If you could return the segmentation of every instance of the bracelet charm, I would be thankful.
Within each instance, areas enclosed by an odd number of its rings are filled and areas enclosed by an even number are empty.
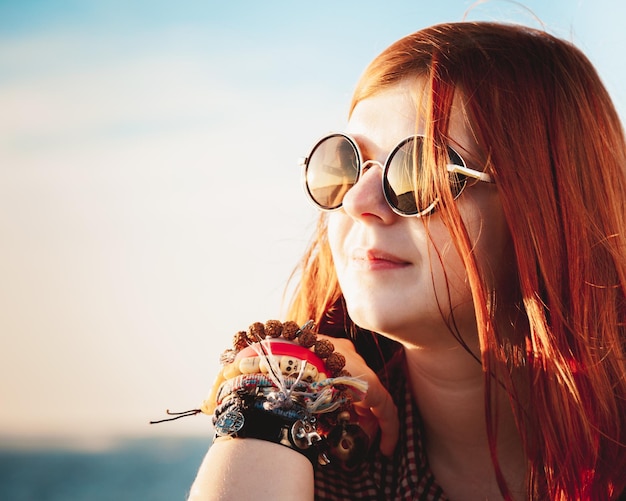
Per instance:
[[[220,416],[216,421],[214,425],[216,435],[221,437],[226,436],[232,436],[237,434],[243,427],[245,423],[245,419],[243,415],[240,411],[233,409],[234,410],[229,410]]]
[[[293,425],[291,429],[291,435],[295,445],[300,449],[307,449],[323,439],[317,432],[316,428],[314,428],[310,422],[306,421],[298,420]]]

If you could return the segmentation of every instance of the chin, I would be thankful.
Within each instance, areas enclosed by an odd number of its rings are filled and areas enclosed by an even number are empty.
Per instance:
[[[393,311],[393,308],[384,308],[379,305],[373,306],[370,304],[364,305],[352,304],[347,300],[347,307],[348,313],[353,322],[360,327],[386,336],[394,339],[399,340],[400,332],[406,328],[407,324],[405,320],[405,316]]]
[[[353,322],[360,327],[377,333],[400,343],[405,346],[436,347],[458,347],[458,340],[452,333],[451,328],[442,315],[442,311],[439,307],[431,308],[426,308],[424,303],[410,305],[406,300],[402,302],[364,301],[350,301],[346,299],[348,313]],[[457,310],[455,317],[455,324],[459,327],[470,325],[474,327],[469,331],[475,331],[475,318],[472,310],[465,311]]]

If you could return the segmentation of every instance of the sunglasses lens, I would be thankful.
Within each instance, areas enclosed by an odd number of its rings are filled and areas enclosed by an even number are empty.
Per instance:
[[[450,188],[454,199],[456,199],[461,193],[465,187],[467,182],[467,176],[464,175],[457,172],[449,172],[449,178]],[[449,160],[451,164],[461,166],[465,166],[465,163],[461,157],[452,148],[448,147],[448,152]]]
[[[323,139],[314,147],[307,160],[305,179],[307,191],[313,201],[323,209],[335,209],[341,206],[344,195],[357,181],[359,174],[359,163],[357,149],[349,139],[341,135],[333,135]]]
[[[415,186],[416,180],[416,169],[414,159],[421,157],[421,140],[416,138],[407,140],[398,146],[392,153],[388,162],[384,178],[383,187],[385,196],[389,204],[398,212],[405,215],[416,215],[419,211],[417,205]]]
[[[396,212],[403,215],[416,215],[423,216],[432,212],[436,205],[436,201],[431,199],[426,200],[420,195],[419,178],[422,168],[421,162],[423,138],[419,136],[415,136],[404,141],[392,152],[385,171],[383,187],[386,199]],[[455,199],[460,194],[466,184],[466,177],[457,173],[450,173],[449,177],[452,194]],[[463,160],[452,148],[448,148],[449,163],[464,166]]]

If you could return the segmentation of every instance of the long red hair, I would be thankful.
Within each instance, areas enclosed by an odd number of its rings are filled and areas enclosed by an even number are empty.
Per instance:
[[[626,146],[622,126],[610,98],[589,60],[573,45],[541,31],[519,26],[488,23],[457,23],[433,26],[399,40],[374,60],[360,79],[353,97],[352,110],[357,103],[411,76],[426,82],[426,134],[433,151],[446,142],[453,97],[460,97],[479,147],[480,166],[494,177],[510,232],[517,283],[512,286],[520,318],[514,339],[499,330],[498,314],[509,295],[493,293],[481,272],[467,233],[448,190],[441,187],[439,212],[464,260],[473,295],[487,390],[500,383],[508,390],[528,460],[528,495],[533,499],[567,500],[574,499],[597,500],[614,498],[626,488],[626,174]],[[302,322],[311,318],[319,322],[342,297],[326,236],[325,218],[321,215],[317,232],[302,262],[290,316]],[[485,405],[494,465],[499,474],[492,403],[488,390]],[[500,474],[502,492],[507,497],[508,489]]]

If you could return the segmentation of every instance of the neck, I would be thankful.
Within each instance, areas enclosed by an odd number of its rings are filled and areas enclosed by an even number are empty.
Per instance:
[[[408,373],[413,396],[422,417],[425,432],[424,443],[431,468],[441,486],[451,499],[498,499],[500,495],[489,446],[485,413],[484,374],[480,363],[459,345],[439,350],[405,346]],[[499,462],[510,489],[514,492],[522,490],[524,475],[524,458],[514,419],[507,398],[497,387],[496,392],[500,391],[492,401],[497,410],[497,450]]]

